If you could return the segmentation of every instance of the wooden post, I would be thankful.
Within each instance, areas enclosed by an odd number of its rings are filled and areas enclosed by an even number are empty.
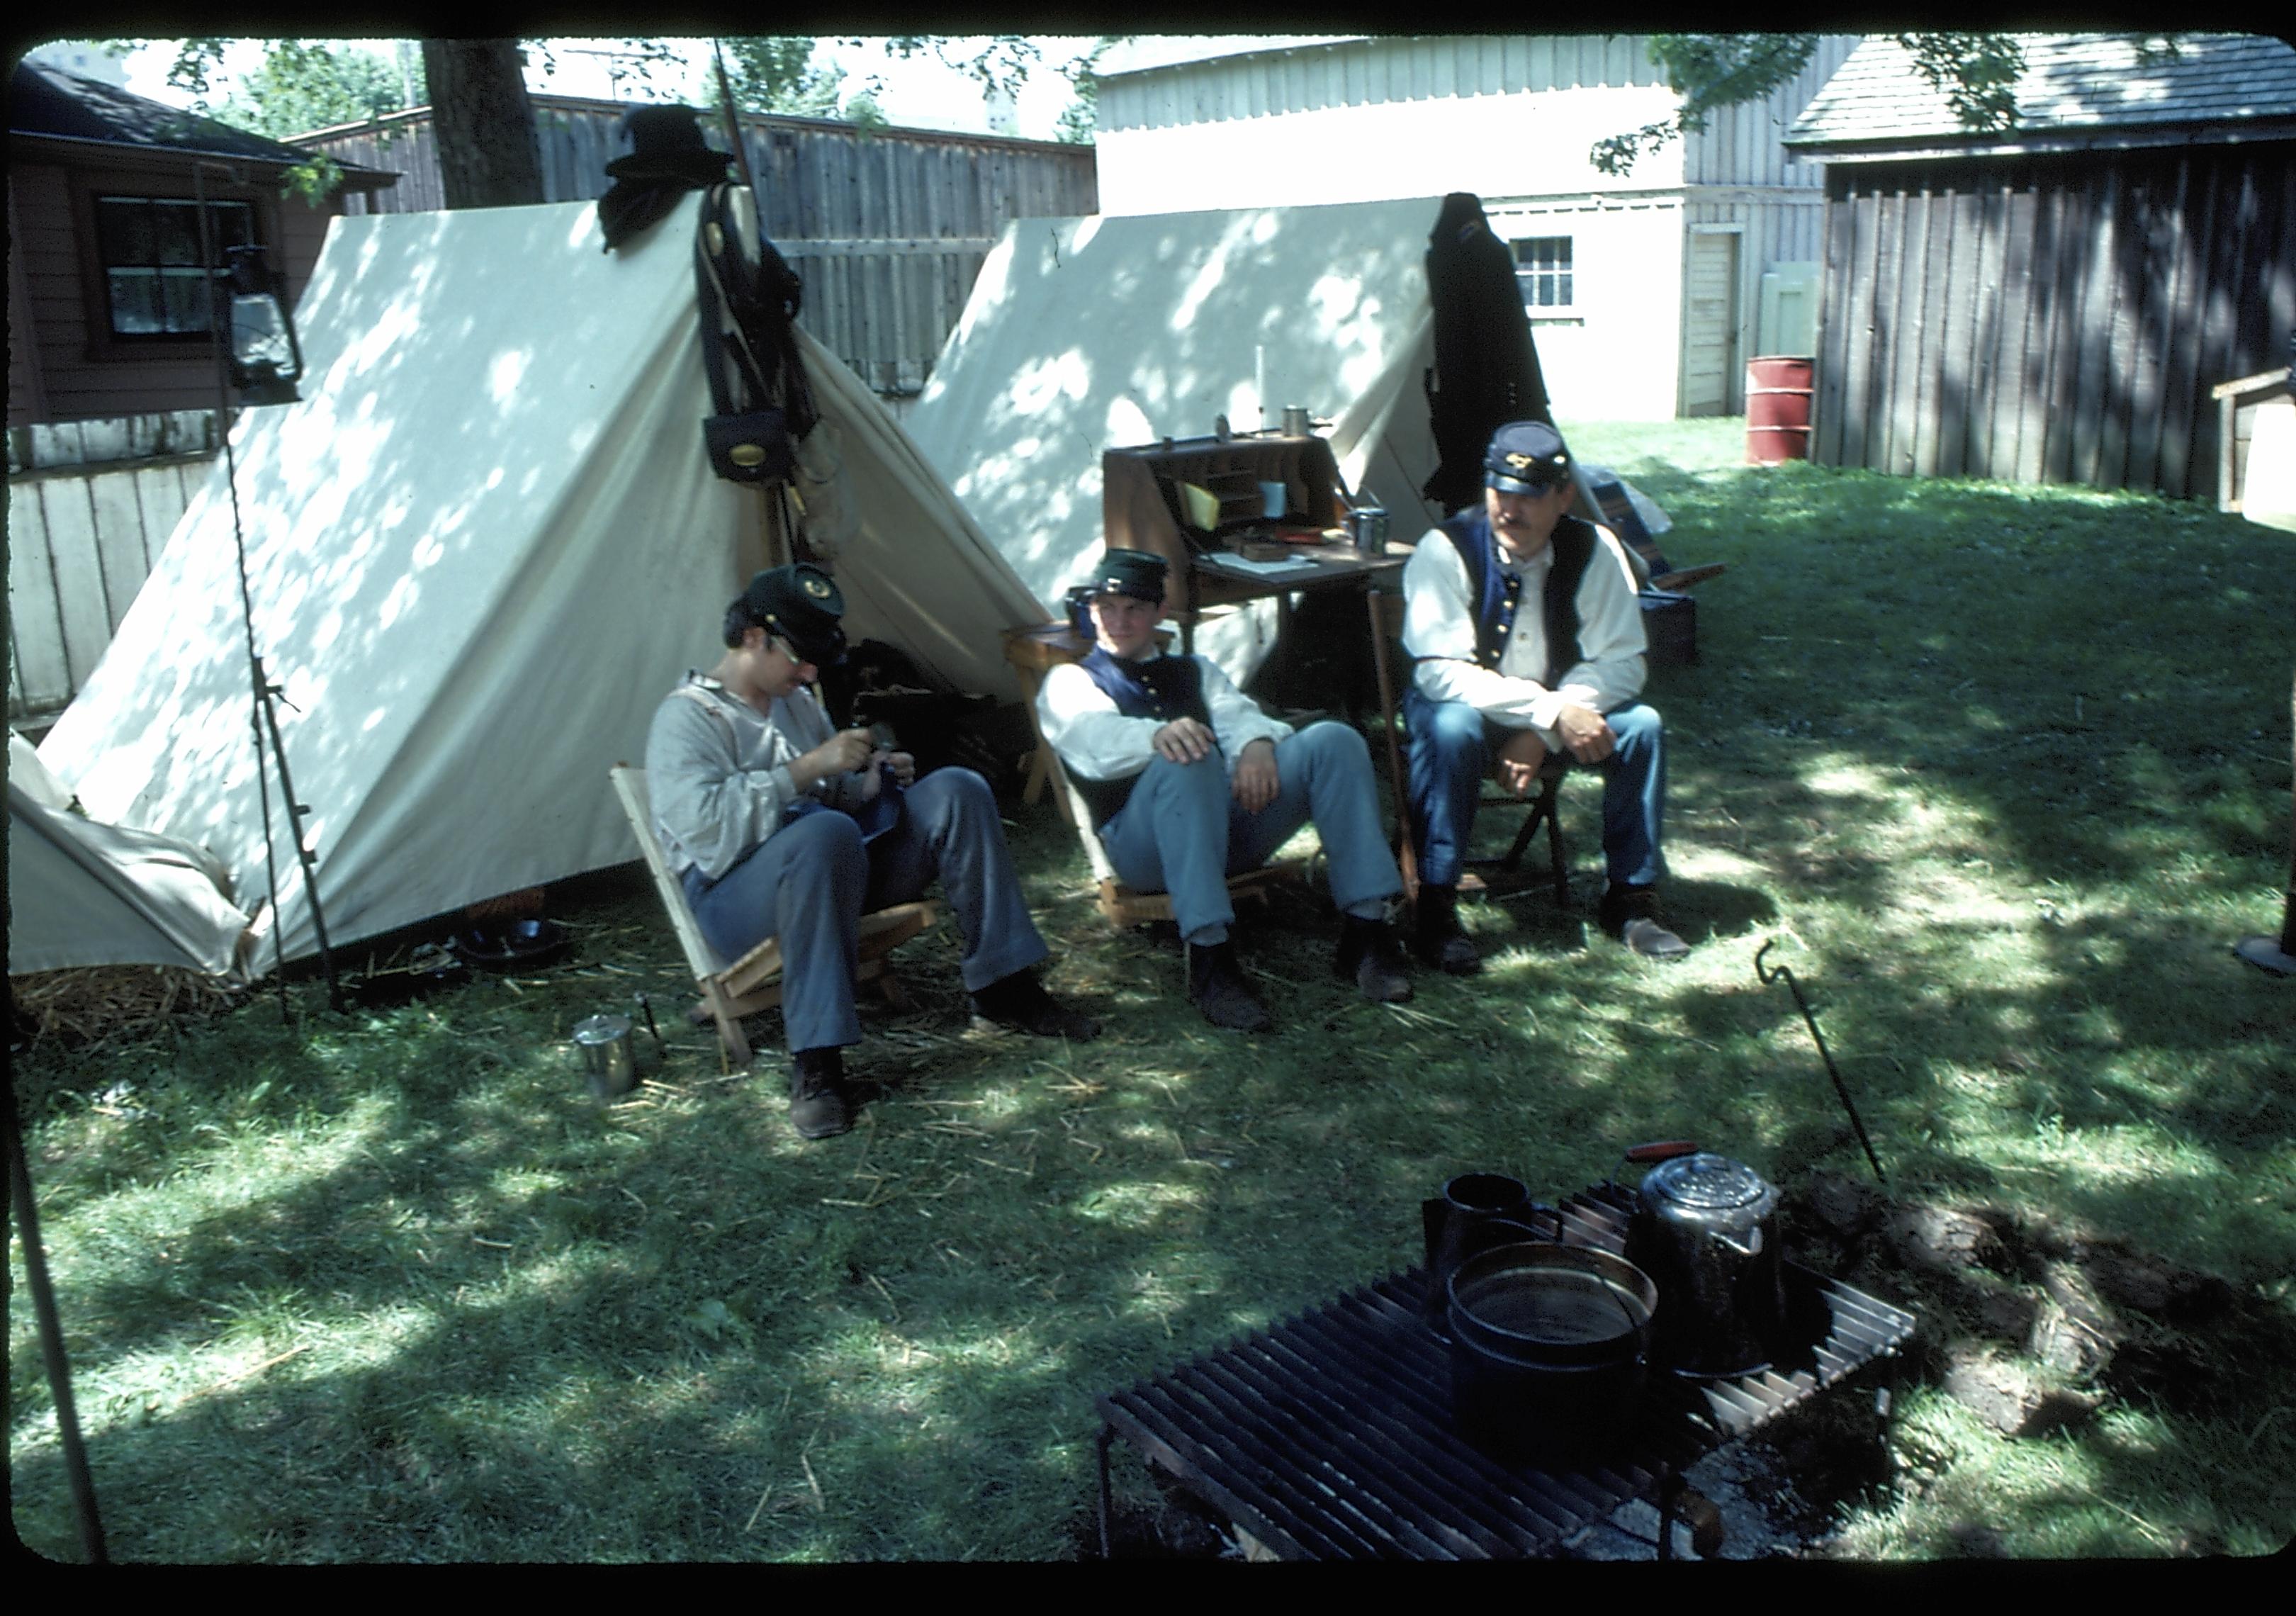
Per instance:
[[[2248,962],[2281,977],[2296,976],[2296,781],[2292,781],[2290,874],[2284,898],[2283,923],[2278,939],[2263,935],[2249,937],[2236,946],[2235,952]],[[2292,684],[2292,766],[2296,767],[2296,684]]]

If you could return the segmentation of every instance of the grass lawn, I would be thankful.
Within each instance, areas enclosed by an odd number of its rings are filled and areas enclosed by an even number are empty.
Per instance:
[[[1739,464],[1740,422],[1564,427],[1668,508],[1671,559],[1730,567],[1698,590],[1702,662],[1652,677],[1671,738],[1669,910],[1697,952],[1673,970],[1637,963],[1538,890],[1469,909],[1489,969],[1472,980],[1423,975],[1409,1005],[1370,1006],[1329,976],[1330,925],[1312,908],[1277,912],[1242,939],[1280,1029],[1251,1041],[1213,1032],[1184,1005],[1177,950],[1096,919],[1073,838],[1044,807],[1008,806],[1016,855],[1056,961],[1052,985],[1103,1016],[1104,1038],[1074,1048],[967,1028],[948,927],[903,950],[915,1013],[870,1010],[853,1068],[887,1084],[849,1136],[807,1145],[788,1129],[779,1071],[725,1075],[711,1038],[684,1025],[680,956],[648,889],[628,872],[554,889],[553,912],[579,934],[575,964],[379,1014],[337,1016],[301,981],[291,1030],[272,995],[140,1040],[20,1054],[13,1074],[111,1552],[137,1561],[1048,1559],[1078,1553],[1092,1516],[1096,1396],[1416,1259],[1418,1201],[1458,1170],[1503,1169],[1551,1196],[1602,1177],[1628,1143],[1687,1136],[1752,1164],[1789,1193],[1788,1243],[1922,1316],[1884,1464],[1833,1505],[1819,1553],[1851,1559],[2266,1553],[2296,1523],[2296,987],[2236,962],[2234,941],[2278,928],[2288,856],[2296,538],[2146,496]],[[1792,998],[1751,963],[1770,939],[1807,991],[1888,1168],[1890,1208],[1964,1215],[1991,1233],[1971,1264],[1898,1261],[1887,1236],[1818,1219],[1826,1188],[1872,1181]],[[12,1246],[10,1470],[17,1532],[43,1554],[78,1554],[20,1256]],[[571,1023],[645,989],[661,1008],[668,1060],[625,1103],[592,1102],[565,1043]],[[2011,1367],[2075,1415],[2011,1438],[1955,1390],[1972,1352]],[[2102,1251],[2213,1290],[2181,1312],[2064,1255]],[[1582,911],[1596,890],[1595,786],[1564,788]],[[2112,1349],[2051,1356],[2035,1322],[2070,1313]],[[1128,1508],[1158,1497],[1128,1455],[1117,1477]]]

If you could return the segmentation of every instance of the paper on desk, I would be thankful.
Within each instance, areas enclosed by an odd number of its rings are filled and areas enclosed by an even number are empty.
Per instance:
[[[1218,569],[1261,577],[1284,576],[1298,573],[1311,573],[1320,570],[1317,562],[1310,559],[1296,558],[1268,562],[1256,562],[1234,554],[1224,554],[1199,556],[1202,563]]]

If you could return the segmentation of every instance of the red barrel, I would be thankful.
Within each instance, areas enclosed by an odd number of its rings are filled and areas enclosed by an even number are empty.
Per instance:
[[[1747,365],[1746,414],[1748,426],[1747,463],[1759,464],[1808,458],[1814,361],[1809,357],[1774,356],[1751,358]]]

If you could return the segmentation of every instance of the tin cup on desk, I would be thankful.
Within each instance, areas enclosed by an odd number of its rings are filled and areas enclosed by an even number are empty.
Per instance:
[[[1286,437],[1303,438],[1312,434],[1312,420],[1309,409],[1305,406],[1292,406],[1283,407],[1282,420],[1282,432]]]
[[[611,1099],[627,1093],[636,1087],[637,1079],[631,1019],[619,1014],[601,1014],[587,1018],[575,1025],[572,1039],[581,1053],[591,1094],[600,1099]]]
[[[1384,554],[1387,543],[1389,521],[1386,509],[1375,504],[1358,504],[1349,508],[1346,514],[1346,527],[1355,551],[1360,555],[1377,556]]]

